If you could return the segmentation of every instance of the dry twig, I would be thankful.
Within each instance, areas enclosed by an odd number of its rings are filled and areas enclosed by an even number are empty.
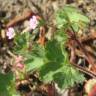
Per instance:
[[[16,24],[25,20],[29,18],[33,15],[33,12],[30,10],[28,10],[21,15],[22,16],[17,16],[13,19],[6,25],[5,26],[6,28],[16,25]]]

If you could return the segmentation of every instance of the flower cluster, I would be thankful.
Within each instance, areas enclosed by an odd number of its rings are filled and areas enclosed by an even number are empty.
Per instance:
[[[34,30],[38,25],[39,21],[38,23],[38,20],[36,16],[32,16],[29,21],[29,28]],[[16,34],[15,35],[15,31],[13,27],[9,27],[6,32],[6,37],[7,35],[8,39],[13,39]]]

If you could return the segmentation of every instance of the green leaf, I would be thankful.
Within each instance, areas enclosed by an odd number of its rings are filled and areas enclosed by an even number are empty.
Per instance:
[[[60,45],[58,42],[57,44],[57,40],[53,40],[51,41],[50,41],[46,44],[45,49],[45,53],[46,57],[49,61],[62,62],[63,58],[63,55],[61,50]],[[54,59],[54,57],[55,57],[55,58]]]
[[[14,40],[15,44],[14,51],[15,52],[19,53],[21,50],[26,50],[27,46],[27,41],[26,34],[22,34],[21,36],[21,34],[17,34]]]
[[[54,37],[57,41],[61,43],[62,41],[63,44],[66,43],[67,39],[68,41],[68,37],[66,33],[62,27],[61,29],[57,30],[55,36]]]
[[[57,26],[59,29],[65,26],[64,25],[67,25],[68,22],[67,22],[67,20],[63,17],[59,15],[58,14],[56,20],[57,20]],[[60,17],[59,16],[60,16]],[[60,17],[61,17],[61,18]]]
[[[24,54],[26,56],[27,60],[26,59],[25,63],[27,67],[27,69],[28,71],[40,68],[44,63],[43,60],[44,62],[45,51],[43,47],[36,44],[34,44],[31,52],[26,52],[28,53]]]
[[[28,71],[40,68],[44,63],[43,64],[43,59],[42,58],[34,57],[30,60],[29,58],[26,62],[25,62],[27,67],[27,71]]]
[[[9,85],[10,87],[11,81],[13,78],[13,74],[11,73],[9,73],[5,75],[4,74],[0,74],[0,86],[1,84],[0,89],[0,96],[10,96],[10,94],[8,89]]]
[[[73,23],[72,26],[73,30],[76,32],[78,32],[80,27],[79,26],[77,23]]]
[[[85,16],[78,12],[77,13],[73,12],[69,15],[70,22],[78,22],[79,24],[80,21],[84,23],[86,23],[90,22],[88,18],[88,17]],[[70,15],[71,15],[71,16],[70,17]]]
[[[76,9],[78,8],[72,7],[74,6],[65,5],[63,9],[59,10],[56,15],[56,20],[57,28],[60,29],[60,28],[67,29],[72,27],[75,32],[79,32],[77,31],[81,28],[84,28],[86,24],[87,25],[90,21],[89,18],[85,16],[80,12]]]
[[[40,71],[40,73],[41,79],[45,81],[46,82],[54,81],[58,83],[58,85],[62,88],[67,88],[71,86],[73,86],[76,84],[74,83],[79,83],[83,81],[85,79],[83,75],[78,72],[80,71],[78,71],[71,66],[69,62],[68,55],[65,49],[62,50],[62,47],[60,47],[61,45],[59,44],[61,43],[55,40],[51,40],[53,41],[48,42],[45,48],[45,53],[46,51],[45,57],[46,55],[46,60],[47,60],[43,66],[41,66]]]
[[[89,17],[84,16],[81,12],[80,13],[78,9],[72,6],[67,5],[65,6],[64,7],[63,11],[65,12],[68,17],[71,23],[72,22],[77,22],[81,21],[85,23],[87,23],[91,21],[87,18]],[[62,14],[64,15],[66,14]],[[66,16],[64,16],[64,17],[65,17]]]
[[[18,93],[16,89],[15,85],[16,87],[15,76],[11,81],[9,87],[8,85],[7,89],[9,93],[9,96],[21,96],[19,93],[19,91]]]

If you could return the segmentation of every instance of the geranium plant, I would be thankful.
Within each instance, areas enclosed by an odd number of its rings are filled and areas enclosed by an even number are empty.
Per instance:
[[[13,56],[14,60],[12,62],[12,69],[13,75],[8,73],[6,77],[3,77],[3,75],[0,76],[1,77],[5,78],[7,80],[8,86],[6,86],[6,89],[8,96],[19,96],[19,93],[18,95],[14,95],[17,94],[15,90],[15,85],[16,79],[24,79],[25,74],[29,71],[31,71],[38,70],[40,79],[42,81],[46,84],[51,82],[52,81],[56,82],[61,88],[68,88],[73,86],[78,83],[82,83],[85,79],[83,75],[76,69],[72,66],[69,60],[69,56],[67,51],[66,48],[66,43],[68,40],[68,34],[66,34],[66,30],[69,29],[73,29],[76,33],[81,28],[83,28],[88,24],[89,20],[86,16],[82,15],[77,9],[71,6],[65,6],[64,9],[60,10],[56,13],[56,26],[57,30],[52,40],[48,40],[46,36],[46,29],[44,23],[41,22],[44,21],[40,18],[37,17],[39,16],[33,15],[29,20],[29,25],[27,29],[26,27],[27,30],[24,29],[21,33],[19,32],[15,32],[15,28],[11,27],[6,30],[6,35],[8,39],[12,39],[14,44],[14,46],[12,49],[12,53],[16,56]],[[20,70],[20,69],[24,71],[22,72]],[[2,83],[3,81],[1,80],[0,82]],[[24,76],[22,77],[21,74],[22,74]],[[23,78],[19,78],[20,76]],[[39,40],[39,44],[38,42]]]

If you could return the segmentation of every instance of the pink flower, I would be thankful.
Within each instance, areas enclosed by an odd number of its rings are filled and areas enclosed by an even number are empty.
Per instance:
[[[20,56],[16,56],[15,61],[16,68],[23,69],[24,67],[23,61],[23,57],[19,55]]]
[[[30,18],[29,25],[31,29],[35,29],[36,28],[38,24],[38,20],[37,20],[36,16],[32,16],[32,18]]]
[[[15,59],[16,63],[18,63],[22,61],[23,59],[23,57],[21,56],[17,56]]]
[[[20,69],[23,69],[24,68],[24,64],[20,63],[17,63],[16,67]]]
[[[15,32],[13,28],[11,27],[9,27],[6,33],[6,35],[8,38],[9,39],[13,39],[15,35]]]

